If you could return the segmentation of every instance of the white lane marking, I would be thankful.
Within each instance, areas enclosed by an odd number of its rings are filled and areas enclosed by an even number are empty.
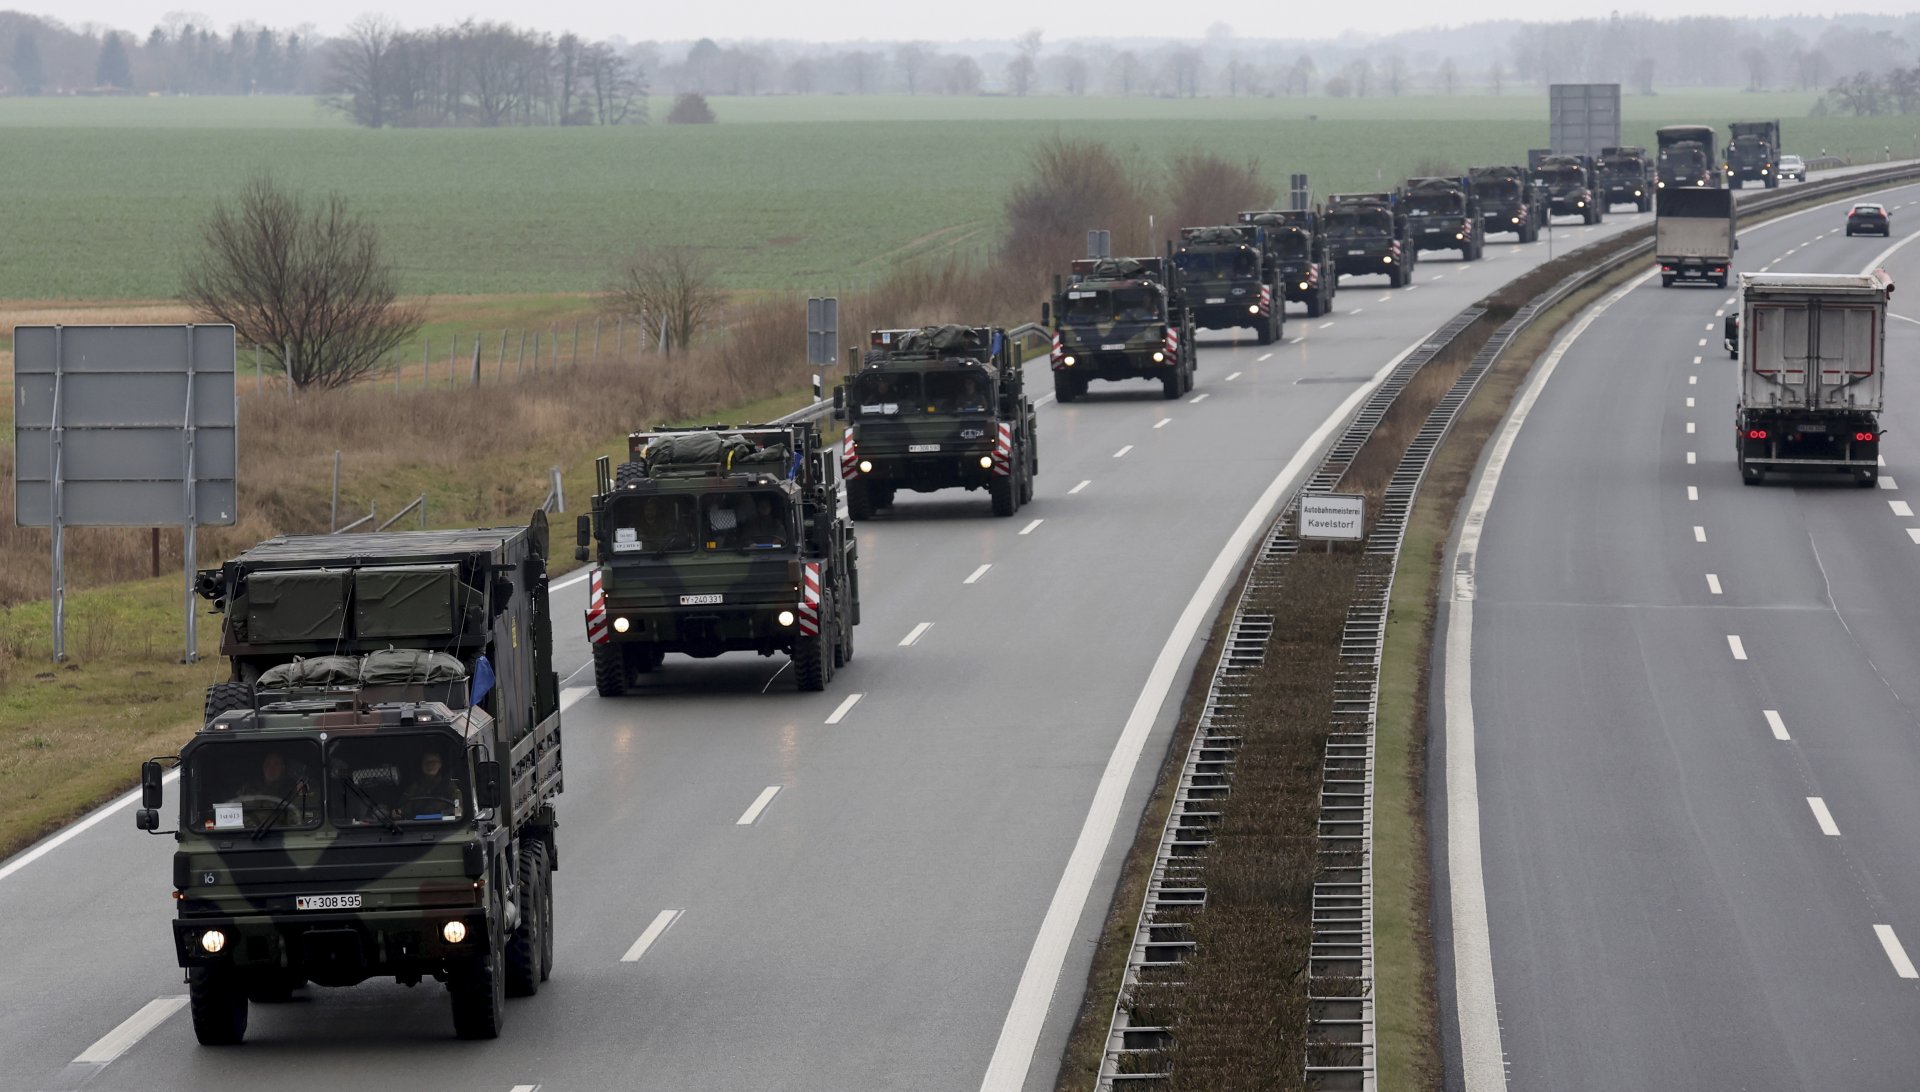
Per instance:
[[[1406,285],[1404,290],[1409,292],[1417,289],[1421,286],[1417,284]]]
[[[1350,315],[1361,313],[1364,309],[1360,307],[1356,307],[1351,309],[1348,313]]]
[[[1707,340],[1704,338],[1698,340],[1698,345],[1703,347],[1707,344]]]
[[[1445,273],[1433,274],[1430,279],[1436,281],[1440,279],[1444,279],[1446,275]]]
[[[1910,517],[1914,514],[1909,503],[1903,500],[1890,500],[1889,503],[1892,513],[1897,516],[1904,517]]]
[[[1687,488],[1688,501],[1695,501],[1699,500],[1698,487],[1689,485]]]
[[[1877,465],[1882,468],[1886,467],[1887,464],[1883,455],[1877,457]]]
[[[1743,661],[1748,658],[1741,638],[1737,635],[1727,635],[1727,642],[1733,657],[1737,660]]]
[[[1292,345],[1296,344],[1300,344],[1304,341],[1304,337],[1295,337],[1297,338],[1284,339],[1284,343]]]
[[[920,622],[899,642],[899,647],[906,647],[915,644],[930,628],[933,623],[929,622]]]
[[[1107,761],[1072,850],[1031,947],[979,1089],[983,1092],[1018,1092],[1024,1086],[1049,1007],[1059,987],[1062,969],[1106,852],[1117,827],[1125,794],[1162,707],[1182,676],[1180,668],[1188,649],[1214,613],[1214,603],[1240,568],[1245,554],[1305,472],[1311,457],[1400,363],[1427,340],[1425,336],[1393,357],[1335,408],[1298,448],[1229,536],[1168,634]]]
[[[115,1028],[89,1046],[73,1060],[73,1064],[107,1065],[115,1060],[176,1012],[185,1007],[189,999],[183,995],[158,998],[150,1001]]]
[[[1188,400],[1190,404],[1197,404],[1209,397],[1210,392],[1201,392]]]
[[[1325,329],[1331,327],[1334,323],[1333,319],[1320,324],[1318,328]]]
[[[1237,371],[1225,376],[1225,381],[1232,381],[1240,377],[1244,373]]]
[[[1120,458],[1124,456],[1133,449],[1133,445],[1129,444],[1124,446],[1114,453],[1113,458]]]
[[[1686,408],[1695,408],[1696,401],[1694,397],[1690,396],[1686,398]]]
[[[530,1085],[524,1084],[513,1086],[509,1092],[540,1092],[541,1085],[536,1084]]]
[[[571,687],[563,690],[561,694],[560,711],[564,712],[595,691],[593,687]]]
[[[1686,454],[1686,464],[1693,465],[1697,463],[1697,453],[1694,451],[1688,451]]]
[[[852,693],[827,717],[824,723],[828,725],[838,725],[864,695],[863,693]]]
[[[1706,533],[1703,525],[1694,525],[1693,532],[1695,541],[1702,543],[1706,542]]]
[[[23,868],[129,806],[140,802],[141,790],[135,789],[105,804],[84,818],[21,854],[0,868],[0,882]],[[177,770],[166,773],[163,778],[163,786],[176,784],[180,776]]]
[[[1908,528],[1907,531],[1911,540],[1916,544],[1920,544],[1920,528]]]
[[[1722,588],[1719,579],[1716,574],[1709,573],[1705,574],[1710,593],[1713,595],[1722,595]]]
[[[1387,295],[1383,295],[1375,301],[1378,303],[1390,302],[1393,297],[1389,294]]]
[[[1840,837],[1840,832],[1823,798],[1819,797],[1807,797],[1807,801],[1823,834],[1832,837]]]
[[[1263,362],[1269,359],[1273,356],[1273,352],[1267,352],[1257,357],[1255,362]]]
[[[1882,475],[1877,479],[1879,489],[1896,490],[1898,487],[1895,481],[1892,477]],[[1920,233],[1914,237],[1920,238]]]
[[[1686,423],[1686,431],[1688,434],[1692,434],[1696,433],[1696,426],[1695,422],[1690,421]]]
[[[1069,490],[1068,495],[1078,494],[1092,482],[1089,480],[1083,480]]]
[[[683,913],[683,909],[667,909],[658,914],[621,958],[622,962],[637,962],[659,938]]]
[[[1875,924],[1874,929],[1883,949],[1894,967],[1899,977],[1906,979],[1920,978],[1920,973],[1915,967],[1895,934],[1891,925],[1885,924]]]
[[[977,583],[979,579],[985,575],[992,567],[992,563],[986,563],[981,565],[963,580],[963,584],[971,585]]]
[[[1051,392],[1033,400],[1033,403],[1036,408],[1041,407],[1056,400],[1056,395]]]
[[[735,823],[740,826],[752,825],[760,816],[775,797],[781,790],[781,786],[766,786]]]
[[[1703,328],[1710,332],[1714,330],[1714,325],[1710,323]]]
[[[1171,422],[1172,418],[1162,418],[1152,426],[1155,430],[1163,427]]]
[[[1689,385],[1697,385],[1697,375],[1690,375],[1688,378]]]
[[[1703,357],[1700,355],[1695,355],[1692,362],[1695,365],[1700,365],[1703,361]]]
[[[590,567],[571,577],[549,585],[549,593],[565,589],[588,579],[592,571]]]
[[[1790,736],[1778,711],[1766,708],[1762,713],[1773,735],[1777,740],[1786,741],[1790,740]]]
[[[1023,528],[1018,534],[1021,535],[1027,535],[1039,527],[1044,521],[1044,519],[1036,518]]]
[[[1716,310],[1714,314],[1716,318],[1723,317],[1726,313],[1724,308]],[[1711,329],[1710,325],[1707,329]]]

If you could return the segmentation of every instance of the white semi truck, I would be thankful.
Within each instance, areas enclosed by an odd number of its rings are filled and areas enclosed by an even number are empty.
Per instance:
[[[1740,274],[1741,320],[1731,332],[1737,339],[1732,350],[1741,362],[1741,387],[1735,422],[1737,459],[1744,484],[1758,485],[1768,472],[1835,472],[1849,476],[1862,488],[1877,484],[1887,305],[1894,286],[1883,269],[1869,274]]]

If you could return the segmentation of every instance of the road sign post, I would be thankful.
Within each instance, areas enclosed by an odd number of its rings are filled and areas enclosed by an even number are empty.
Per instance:
[[[834,297],[810,297],[807,302],[807,364],[819,366],[831,366],[838,361],[838,300]]]
[[[1303,540],[1325,540],[1329,551],[1334,541],[1364,541],[1365,511],[1364,495],[1348,494],[1301,494],[1298,507],[1299,537]]]

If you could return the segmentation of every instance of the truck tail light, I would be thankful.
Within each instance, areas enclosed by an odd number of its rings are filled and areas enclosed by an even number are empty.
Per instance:
[[[1765,440],[1768,436],[1767,431],[1763,429],[1749,429],[1746,434],[1746,438],[1750,440]]]
[[[1875,433],[1871,432],[1856,432],[1854,436],[1855,441],[1864,443],[1868,442],[1872,442],[1877,438]]]

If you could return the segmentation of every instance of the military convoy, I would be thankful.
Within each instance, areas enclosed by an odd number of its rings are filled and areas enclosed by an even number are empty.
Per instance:
[[[1318,317],[1331,311],[1337,288],[1336,264],[1332,256],[1324,223],[1319,212],[1310,209],[1246,211],[1239,214],[1239,222],[1262,228],[1268,256],[1274,267],[1284,300],[1302,303],[1309,317]]]
[[[1064,284],[1056,277],[1053,299],[1042,308],[1042,325],[1053,328],[1050,362],[1057,400],[1066,404],[1085,394],[1092,380],[1158,379],[1167,399],[1174,399],[1191,390],[1197,361],[1194,318],[1178,268],[1166,257],[1076,259]]]
[[[898,490],[986,489],[994,516],[1011,516],[1032,497],[1038,467],[1037,420],[1011,338],[999,327],[946,326],[871,332],[864,366],[834,392],[835,417],[847,421],[840,456],[850,519],[869,520],[877,509],[891,508]]]
[[[1597,224],[1604,218],[1605,202],[1599,187],[1594,161],[1583,155],[1550,154],[1540,157],[1530,170],[1530,178],[1547,193],[1547,216],[1578,216],[1587,225]]]
[[[1654,189],[1648,168],[1645,148],[1636,146],[1611,146],[1602,148],[1597,163],[1597,184],[1603,209],[1609,211],[1617,204],[1632,204],[1640,212],[1650,211],[1652,205]]]
[[[1173,259],[1189,297],[1197,329],[1253,328],[1259,345],[1269,345],[1282,337],[1284,326],[1284,301],[1278,287],[1278,271],[1263,227],[1250,224],[1183,228]]]
[[[209,689],[207,722],[175,757],[142,765],[139,829],[173,835],[174,950],[186,974],[193,1030],[203,1045],[232,1045],[245,1039],[250,1003],[286,1001],[301,986],[345,987],[388,975],[410,987],[430,978],[447,984],[456,1034],[464,1039],[494,1038],[502,1027],[505,997],[534,994],[553,968],[553,873],[558,867],[555,801],[562,788],[559,682],[553,669],[544,514],[525,527],[275,538],[197,576],[196,590],[224,615],[221,648],[230,665],[230,680]],[[160,832],[164,763],[179,769],[177,830]]]
[[[1468,175],[1473,193],[1480,202],[1484,236],[1513,232],[1521,243],[1535,242],[1547,221],[1547,198],[1533,183],[1527,170],[1518,165],[1469,167]]]
[[[1386,192],[1334,194],[1329,196],[1324,217],[1331,249],[1338,261],[1338,276],[1384,275],[1392,287],[1402,287],[1411,282],[1417,254],[1411,244],[1407,216],[1399,191]]]
[[[1472,261],[1481,257],[1484,249],[1484,238],[1481,231],[1482,211],[1469,179],[1445,177],[1408,178],[1404,188],[1411,247],[1416,254],[1428,250],[1451,250],[1459,252],[1462,261]]]

